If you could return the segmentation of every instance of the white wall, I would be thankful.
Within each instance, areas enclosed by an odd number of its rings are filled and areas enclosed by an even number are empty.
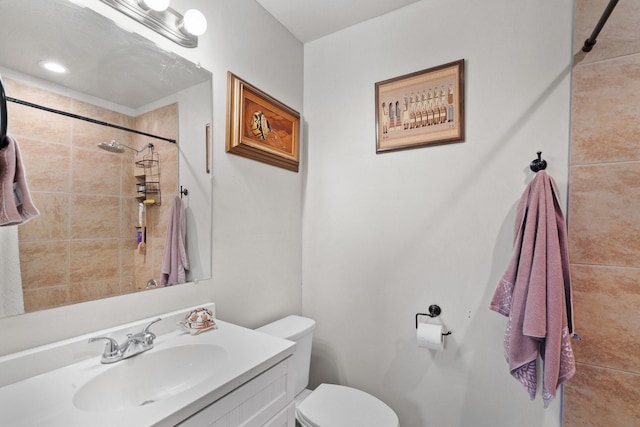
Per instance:
[[[223,320],[249,327],[256,327],[290,313],[299,313],[301,309],[302,181],[303,175],[234,155],[225,153],[226,86],[227,82],[226,72],[230,71],[297,111],[302,112],[303,90],[303,46],[254,0],[213,1],[207,0],[182,0],[182,4],[198,7],[208,16],[212,34],[199,48],[207,62],[202,64],[214,74],[213,223],[213,290],[218,314]]]
[[[304,110],[308,139],[303,221],[303,314],[317,320],[312,363],[311,383],[336,382],[362,388],[385,400],[399,415],[402,426],[516,426],[543,427],[559,426],[560,398],[544,411],[541,399],[531,402],[522,386],[509,375],[502,348],[506,319],[488,309],[489,301],[511,255],[515,204],[533,175],[528,166],[540,149],[549,163],[548,172],[554,176],[566,201],[568,158],[572,2],[491,0],[472,2],[460,0],[428,0],[413,5],[305,45]],[[374,83],[462,58],[466,60],[466,142],[375,155]],[[414,316],[434,302],[442,307],[441,321],[452,331],[445,352],[437,353],[415,346]]]
[[[226,74],[229,70],[296,110],[302,111],[303,46],[253,0],[216,1],[202,0],[172,0],[172,7],[182,13],[193,6],[207,14],[209,26],[207,33],[199,38],[199,47],[195,49],[182,48],[97,0],[75,0],[114,20],[124,28],[140,33],[167,50],[173,51],[211,71],[213,75],[213,213],[212,226],[213,232],[212,279],[180,286],[0,319],[0,355],[72,336],[208,301],[216,301],[217,315],[222,319],[242,325],[253,327],[291,313],[299,313],[301,308],[301,231],[302,175],[225,153],[226,89]],[[203,141],[193,141],[201,146],[201,157],[205,155]],[[211,184],[202,180],[196,184],[205,188]],[[200,239],[209,239],[206,229]]]

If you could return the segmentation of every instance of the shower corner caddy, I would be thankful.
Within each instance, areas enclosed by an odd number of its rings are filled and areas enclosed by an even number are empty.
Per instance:
[[[136,199],[148,205],[152,204],[157,205],[161,205],[160,171],[159,153],[152,152],[144,156],[143,159],[135,162],[136,169],[142,169],[142,173],[135,173],[136,183]]]

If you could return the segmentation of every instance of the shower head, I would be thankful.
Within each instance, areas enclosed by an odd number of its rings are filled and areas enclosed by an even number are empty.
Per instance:
[[[119,153],[124,153],[125,149],[126,148],[136,152],[136,154],[141,152],[146,149],[153,151],[154,145],[150,143],[146,145],[142,148],[138,150],[135,149],[120,143],[115,140],[111,140],[110,142],[102,142],[98,144],[98,147],[102,149],[110,152]]]
[[[125,151],[123,146],[120,144],[115,140],[111,140],[110,142],[102,142],[98,144],[98,147],[104,150],[111,152],[118,153],[122,153]]]

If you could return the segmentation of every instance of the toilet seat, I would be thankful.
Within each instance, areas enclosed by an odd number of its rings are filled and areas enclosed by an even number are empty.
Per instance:
[[[399,421],[397,416],[391,408],[375,397],[363,391],[349,387],[331,384],[321,384],[296,408],[296,417],[301,424],[306,427],[352,427],[356,426],[379,427],[399,427]]]

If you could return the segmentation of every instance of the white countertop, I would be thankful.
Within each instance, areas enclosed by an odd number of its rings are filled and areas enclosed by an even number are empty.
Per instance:
[[[155,342],[155,347],[147,352],[134,356],[139,364],[146,355],[167,347],[195,344],[214,344],[225,349],[228,356],[207,380],[185,391],[152,404],[105,413],[83,411],[74,406],[73,397],[77,390],[97,375],[127,360],[110,364],[100,364],[100,356],[94,356],[76,363],[33,376],[0,388],[0,425],[13,427],[28,426],[66,427],[83,426],[97,427],[102,426],[172,426],[215,401],[292,354],[295,348],[295,343],[221,321],[216,318],[217,328],[194,336],[178,330],[159,335]],[[129,378],[133,383],[137,378]],[[125,382],[121,387],[128,387]]]

